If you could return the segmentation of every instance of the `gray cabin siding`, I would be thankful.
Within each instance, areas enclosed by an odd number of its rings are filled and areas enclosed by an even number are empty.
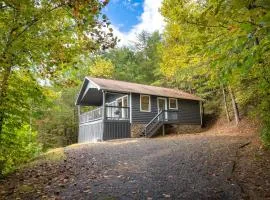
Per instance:
[[[130,138],[130,121],[128,120],[110,120],[106,119],[108,120],[104,120],[103,125],[104,126],[103,133],[103,140],[107,140],[125,138]],[[119,98],[127,95],[128,94],[114,93],[107,92],[105,98],[105,102],[108,103],[112,102]]]
[[[106,120],[108,121],[104,121],[104,125],[103,140],[117,139],[122,138],[130,138],[130,122],[125,120],[110,120],[112,121]]]
[[[102,120],[98,120],[98,121],[82,124],[80,124],[79,129],[79,134],[78,141],[79,143],[88,142],[93,142],[98,141],[103,139],[103,131],[104,125],[103,127],[103,122]]]
[[[132,123],[136,123],[147,124],[152,118],[156,116],[158,112],[157,107],[157,97],[155,96],[150,96],[151,102],[151,112],[141,112],[140,109],[140,94],[138,94],[132,93]]]
[[[178,102],[179,116],[180,118],[179,123],[182,124],[201,124],[200,107],[200,102],[198,101],[193,100],[189,100],[179,99]]]
[[[185,124],[199,124],[201,123],[200,114],[200,105],[199,101],[191,100],[178,99],[178,107],[179,121],[176,123]],[[157,99],[160,96],[156,96],[150,95],[151,101],[151,112],[141,112],[140,109],[140,94],[136,94],[132,93],[132,123],[136,123],[145,124],[149,123],[154,117],[158,114]],[[161,97],[167,99],[167,106],[168,110],[170,110],[174,111],[176,110],[170,109],[169,108],[169,98],[167,97]]]

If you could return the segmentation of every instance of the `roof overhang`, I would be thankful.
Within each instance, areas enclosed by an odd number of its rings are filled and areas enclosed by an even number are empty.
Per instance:
[[[126,93],[134,93],[152,95],[165,97],[183,99],[197,101],[205,101],[199,97],[179,90],[167,88],[158,87],[154,86],[150,86],[134,83],[105,79],[95,78],[89,77],[85,77],[83,84],[79,93],[75,105],[92,106],[98,106],[102,105],[102,100],[103,96],[102,92]]]
[[[80,91],[76,100],[75,105],[88,106],[101,106],[103,101],[103,96],[102,91],[99,87],[98,85],[97,85],[92,81],[87,78],[85,78]]]
[[[147,85],[123,81],[114,80],[110,79],[99,78],[87,77],[87,79],[98,86],[101,90],[119,93],[134,93],[152,95],[158,96],[175,98],[182,99],[199,101],[203,101],[203,99],[195,95],[176,89],[162,87]]]

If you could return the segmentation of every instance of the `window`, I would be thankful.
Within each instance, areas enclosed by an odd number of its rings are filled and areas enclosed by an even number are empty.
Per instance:
[[[178,104],[177,99],[171,98],[169,100],[169,109],[178,109]]]
[[[124,107],[128,107],[128,97],[126,96],[125,95],[122,99],[122,106]],[[124,119],[128,119],[128,109],[124,108],[122,108],[122,116]]]
[[[122,102],[123,106],[124,107],[128,107],[128,97],[126,96],[124,97],[123,98],[123,104]]]
[[[150,96],[148,95],[140,95],[140,111],[145,112],[150,112],[151,110]]]
[[[106,113],[108,118],[128,119],[129,116],[128,115],[129,113],[127,108],[122,108],[124,107],[128,107],[128,96],[126,95],[121,97],[120,97],[115,100],[111,102],[106,104],[106,105],[110,106],[107,109]]]

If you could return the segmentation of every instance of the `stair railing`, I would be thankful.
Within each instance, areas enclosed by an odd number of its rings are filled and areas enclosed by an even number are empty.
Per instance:
[[[164,122],[164,118],[165,114],[164,116],[165,111],[163,110],[162,110],[145,126],[145,131],[144,129],[146,138],[149,132],[151,132],[151,131],[155,126],[156,125],[160,122]]]

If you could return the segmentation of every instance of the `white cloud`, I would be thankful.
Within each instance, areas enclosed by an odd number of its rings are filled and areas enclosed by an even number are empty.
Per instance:
[[[137,25],[133,26],[131,30],[128,32],[121,32],[117,26],[113,25],[112,26],[113,30],[114,28],[114,33],[117,37],[121,39],[120,43],[118,44],[119,46],[128,45],[132,44],[132,42],[136,41],[136,35],[144,30],[144,31],[151,32],[158,30],[161,32],[163,31],[165,23],[164,20],[159,11],[159,9],[161,6],[162,0],[145,0],[144,3],[143,8],[143,12],[139,17],[139,22]]]
[[[125,8],[131,11],[135,11],[137,6],[138,6],[141,4],[137,2],[134,3],[130,1],[132,0],[123,0],[122,3]]]
[[[136,2],[131,5],[135,7],[136,7],[140,5],[138,2]]]

